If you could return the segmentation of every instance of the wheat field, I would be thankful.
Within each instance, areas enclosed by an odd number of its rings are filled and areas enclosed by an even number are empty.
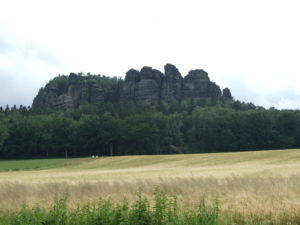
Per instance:
[[[197,207],[200,200],[204,198],[209,201],[214,201],[217,197],[221,204],[221,210],[223,214],[231,214],[242,215],[249,218],[253,217],[272,218],[275,222],[277,217],[287,216],[291,218],[300,216],[300,150],[289,150],[263,151],[230,153],[171,155],[143,156],[124,156],[116,157],[69,159],[55,168],[41,170],[0,172],[0,210],[16,210],[24,204],[50,207],[55,197],[67,193],[69,207],[75,207],[79,204],[98,200],[100,198],[109,198],[113,201],[120,201],[125,198],[131,201],[136,200],[136,192],[141,189],[145,195],[151,197],[155,188],[159,188],[170,195],[176,195],[180,201],[182,208]]]

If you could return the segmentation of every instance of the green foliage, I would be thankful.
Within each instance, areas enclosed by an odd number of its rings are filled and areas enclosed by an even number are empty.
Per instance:
[[[291,214],[270,215],[263,217],[260,215],[251,215],[251,217],[240,214],[230,213],[232,214],[222,214],[218,198],[211,204],[207,204],[206,199],[201,200],[198,208],[182,209],[178,204],[177,197],[170,197],[157,188],[154,193],[154,200],[151,205],[149,198],[145,197],[141,191],[138,192],[136,201],[131,204],[125,199],[120,203],[115,203],[107,199],[105,200],[101,199],[96,202],[80,205],[76,209],[72,209],[67,206],[67,195],[56,199],[53,205],[50,209],[41,208],[37,206],[30,208],[25,205],[18,211],[8,211],[0,213],[0,225],[26,225],[30,224],[35,225],[166,225],[200,225],[241,224],[300,224],[300,219],[299,215],[291,213]]]
[[[44,220],[47,215],[45,211],[37,207],[35,207],[31,209],[28,208],[24,205],[20,211],[15,213],[13,213],[3,220],[3,224],[20,225],[26,225],[30,224],[39,225],[47,224],[48,223],[43,223]],[[1,221],[0,223],[1,225]]]
[[[162,225],[167,224],[169,219],[171,219],[168,217],[172,215],[170,214],[168,214],[169,208],[169,202],[167,197],[165,193],[163,192],[158,188],[156,188],[155,193],[154,217],[155,219],[154,223],[158,225]]]
[[[68,82],[68,76],[62,75],[60,75],[56,77],[49,81],[49,82],[46,86],[46,87],[49,86],[54,87],[61,93],[65,92],[66,90],[67,92]]]
[[[219,203],[218,199],[216,199],[215,204],[211,207],[207,207],[205,200],[206,199],[202,199],[200,203],[198,214],[198,223],[204,225],[216,225],[220,224],[220,220],[219,215],[220,214],[219,209]]]
[[[139,191],[138,194],[138,199],[135,203],[132,208],[132,210],[130,213],[130,220],[132,225],[144,225],[151,224],[152,214],[149,201],[146,197],[143,196],[141,191]]]
[[[82,106],[74,112],[55,112],[39,114],[30,110],[26,111],[24,107],[8,109],[0,112],[0,157],[9,159],[24,158],[45,158],[64,157],[66,153],[71,157],[75,157],[97,155],[101,156],[112,155],[169,154],[184,153],[217,152],[277,149],[300,148],[300,110],[279,110],[273,109],[267,110],[253,105],[231,100],[221,103],[203,98],[184,101],[179,104],[161,102],[156,106],[128,103],[105,103],[98,105],[87,104]],[[115,83],[106,77],[98,77],[109,89]]]
[[[57,198],[55,201],[55,203],[51,210],[47,213],[45,218],[44,219],[43,224],[63,225],[67,224],[69,219],[68,220],[69,214],[67,207],[67,202],[66,204],[67,199],[67,195],[65,195],[65,196],[61,198]]]
[[[213,225],[220,224],[219,209],[218,201],[213,207],[208,207],[205,205],[201,205],[199,213],[195,210],[184,211],[178,209],[177,199],[169,197],[163,192],[157,188],[154,194],[154,202],[151,206],[149,199],[144,196],[140,190],[137,194],[138,199],[131,205],[128,204],[127,199],[120,203],[114,203],[109,200],[102,200],[92,203],[78,206],[76,210],[67,208],[67,201],[66,194],[64,197],[56,199],[53,207],[49,210],[37,207],[29,208],[24,205],[18,212],[8,212],[0,215],[0,225],[26,225],[30,224],[39,225],[163,225],[167,224],[172,225],[201,224],[208,225],[212,224]]]
[[[8,136],[9,135],[8,130],[8,126],[7,128],[6,124],[2,123],[0,123],[0,153],[3,145],[3,144]]]
[[[0,160],[0,172],[3,171],[8,171],[29,170],[39,170],[55,168],[64,166],[68,165],[79,164],[78,160],[76,159],[69,159],[67,160],[63,158],[58,158],[60,159],[43,159],[23,160]]]

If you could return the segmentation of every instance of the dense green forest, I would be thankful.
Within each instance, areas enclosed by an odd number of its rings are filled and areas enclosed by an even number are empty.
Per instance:
[[[105,103],[96,105],[88,104],[81,106],[76,110],[72,112],[63,111],[35,110],[24,106],[0,108],[0,158],[34,158],[63,157],[66,153],[71,157],[100,155],[161,154],[238,151],[295,148],[300,147],[300,110],[277,110],[273,108],[267,110],[261,107],[257,107],[251,103],[243,103],[235,100],[221,101],[214,101],[210,99],[192,99],[173,104],[161,103],[157,105],[142,105],[131,103]]]

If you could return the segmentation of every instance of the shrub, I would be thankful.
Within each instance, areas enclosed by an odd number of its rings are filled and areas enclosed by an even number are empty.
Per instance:
[[[67,195],[56,199],[52,208],[47,210],[39,207],[29,208],[24,205],[18,212],[7,212],[0,216],[0,224],[3,225],[84,225],[166,225],[184,225],[188,224],[215,225],[220,224],[219,219],[219,202],[217,201],[213,207],[207,207],[204,200],[200,204],[199,210],[192,210],[186,211],[182,210],[178,210],[177,199],[176,197],[169,197],[157,187],[154,193],[154,202],[152,206],[149,199],[143,195],[140,190],[137,195],[138,198],[131,206],[126,199],[120,203],[114,203],[109,200],[100,200],[96,202],[79,206],[75,209],[71,209],[67,207]]]

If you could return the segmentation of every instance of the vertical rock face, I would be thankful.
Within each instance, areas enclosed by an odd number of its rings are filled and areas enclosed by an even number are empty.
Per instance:
[[[177,68],[171,64],[165,64],[165,74],[162,74],[161,72],[150,67],[143,67],[140,72],[132,69],[126,73],[125,82],[121,99],[128,101],[133,101],[137,103],[155,104],[161,101],[169,102],[192,98],[200,98],[209,97],[220,98],[222,94],[219,86],[210,81],[208,74],[203,70],[198,69],[190,71],[187,76],[183,79]]]
[[[150,67],[144,67],[141,69],[140,76],[141,78],[138,84],[136,99],[136,102],[140,103],[153,104],[157,104],[160,100],[160,92],[163,75],[160,71],[153,69]]]
[[[69,82],[68,87],[68,91],[67,95],[70,96],[73,102],[73,109],[78,107],[79,105],[84,104],[88,102],[87,96],[88,92],[88,85],[85,78],[84,80],[82,77],[78,76],[75,74],[71,73],[68,80]]]
[[[161,100],[165,101],[166,102],[178,101],[181,100],[181,95],[182,83],[183,79],[180,73],[176,67],[174,65],[170,64],[166,64],[164,68],[165,70],[165,76],[163,77],[161,93]]]
[[[99,103],[104,102],[104,93],[101,87],[97,85],[95,81],[89,77],[80,76],[76,74],[71,73],[63,84],[64,85],[60,85],[53,81],[46,85],[43,91],[35,98],[33,103],[33,107],[37,107],[44,106],[60,110],[72,111],[82,105],[89,103]]]
[[[68,92],[64,95],[68,96],[70,103],[67,109],[72,110],[79,107],[81,105],[83,105],[89,103],[99,103],[104,102],[104,93],[102,89],[96,84],[95,80],[91,79],[88,77],[79,76],[75,74],[71,73],[68,80]]]
[[[207,73],[203,70],[197,69],[198,70],[193,70],[189,71],[188,75],[184,78],[183,83],[183,88],[182,90],[183,98],[198,98],[209,97],[220,98],[221,96],[221,92],[220,87],[213,82],[211,82],[209,78]]]
[[[223,91],[223,98],[228,99],[233,99],[233,98],[231,94],[231,92],[229,88],[224,88]]]
[[[49,89],[45,92],[44,101],[43,103],[48,106],[50,106],[56,109],[60,109],[69,110],[74,108],[74,106],[72,98],[66,93],[62,93],[58,88],[54,87],[49,87]]]
[[[68,76],[64,76],[56,77],[40,90],[33,103],[33,108],[42,107],[47,107],[56,109],[72,111],[80,106],[88,103],[95,104],[106,102],[130,102],[146,104],[156,104],[162,101],[170,103],[196,98],[232,99],[232,96],[229,89],[225,88],[222,93],[219,86],[210,80],[208,74],[204,70],[198,69],[189,71],[188,75],[183,78],[177,68],[171,64],[166,64],[164,68],[164,74],[157,70],[150,67],[143,67],[140,72],[131,68],[126,74],[125,81],[119,82],[110,78],[92,75],[84,76],[72,73]]]
[[[161,72],[150,67],[143,67],[140,72],[132,69],[126,73],[125,82],[123,87],[123,91],[121,95],[121,100],[136,102],[136,103],[155,104],[160,101],[160,93],[163,77],[164,76]]]
[[[137,84],[140,80],[140,76],[139,72],[133,69],[130,69],[126,74],[125,78],[125,82],[123,88],[121,97],[121,101],[131,101],[136,102],[137,88]]]

